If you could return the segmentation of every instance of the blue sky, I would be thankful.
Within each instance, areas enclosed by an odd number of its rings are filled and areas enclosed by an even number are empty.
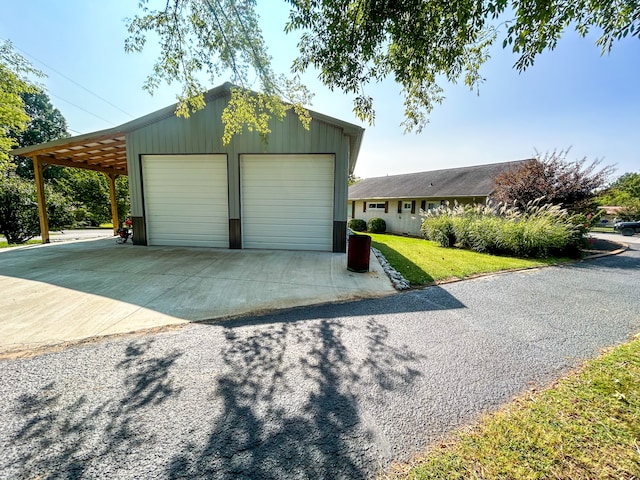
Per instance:
[[[376,126],[364,126],[366,131],[356,170],[357,176],[369,177],[529,158],[536,153],[571,147],[570,159],[602,159],[602,164],[616,164],[616,175],[631,171],[640,171],[640,159],[638,154],[640,91],[640,41],[636,38],[617,43],[610,55],[601,56],[594,37],[582,39],[568,31],[555,50],[541,55],[533,67],[520,75],[511,67],[517,58],[511,52],[496,46],[482,72],[486,80],[477,96],[463,85],[445,86],[445,101],[432,112],[430,124],[419,134],[404,134],[401,125],[403,110],[400,89],[390,80],[367,88],[376,101]],[[126,31],[124,19],[137,13],[137,0],[79,1],[24,0],[3,5],[0,39],[9,39],[38,68],[49,75],[43,82],[55,106],[64,114],[74,134],[109,128],[174,103],[179,85],[163,86],[152,97],[141,88],[155,58],[155,49],[151,46],[142,54],[126,54],[123,47]],[[258,2],[267,41],[277,69],[286,72],[296,55],[296,39],[281,32],[288,12],[285,1],[262,0]],[[351,98],[320,85],[312,71],[302,79],[316,95],[311,109],[359,124],[351,111]],[[118,107],[114,108],[58,74],[55,69]]]

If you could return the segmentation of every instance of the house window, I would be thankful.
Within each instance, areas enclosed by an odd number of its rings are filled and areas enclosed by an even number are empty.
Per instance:
[[[436,208],[436,204],[434,203],[428,203],[428,208],[429,210],[434,209]]]
[[[403,210],[411,210],[412,207],[412,203],[410,202],[404,202],[403,205]]]
[[[368,206],[368,208],[373,209],[383,209],[383,211],[385,207],[385,203],[369,203]]]

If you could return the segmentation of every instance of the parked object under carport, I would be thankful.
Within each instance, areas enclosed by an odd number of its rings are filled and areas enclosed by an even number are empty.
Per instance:
[[[371,237],[367,235],[355,235],[351,234],[349,238],[348,243],[348,247],[347,270],[360,273],[368,272],[370,265]]]

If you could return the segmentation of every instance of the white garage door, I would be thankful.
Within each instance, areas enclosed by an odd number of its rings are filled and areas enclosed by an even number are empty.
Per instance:
[[[143,155],[142,162],[147,239],[148,245],[171,245],[186,246],[229,247],[227,175],[227,160],[225,155]]]
[[[241,192],[243,248],[256,248],[331,251],[333,242],[334,155],[242,155],[241,160]]]

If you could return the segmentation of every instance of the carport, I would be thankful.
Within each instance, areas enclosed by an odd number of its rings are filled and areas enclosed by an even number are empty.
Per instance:
[[[61,139],[33,146],[12,150],[13,155],[32,159],[34,170],[42,243],[49,243],[49,230],[45,195],[44,190],[44,171],[51,165],[55,165],[92,170],[100,172],[106,175],[109,181],[111,207],[114,236],[117,232],[119,222],[117,209],[115,183],[117,176],[127,175],[126,143],[125,132],[120,129],[116,128],[68,138]]]

